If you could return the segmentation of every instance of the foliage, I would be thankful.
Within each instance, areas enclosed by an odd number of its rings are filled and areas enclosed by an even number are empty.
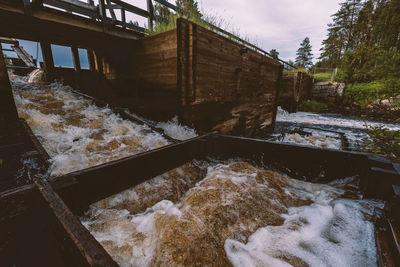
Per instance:
[[[384,126],[374,127],[366,125],[368,132],[369,137],[364,140],[366,143],[364,149],[369,152],[382,155],[396,162],[400,162],[400,131],[393,131],[383,127]]]
[[[319,102],[312,100],[314,101],[308,101],[303,103],[301,107],[301,110],[306,112],[310,112],[319,113],[326,111],[328,107],[328,105],[324,103]]]
[[[279,53],[276,49],[272,49],[269,51],[269,55],[270,54],[272,58],[277,60],[279,57]]]
[[[217,27],[223,29],[231,34],[232,36],[224,36],[235,41],[240,42],[236,39],[232,38],[233,35],[240,38],[246,42],[251,43],[256,46],[257,46],[256,40],[251,41],[250,39],[240,34],[240,29],[236,28],[230,23],[217,14],[206,13],[198,15],[191,15],[187,18],[186,14],[192,14],[193,10],[198,10],[197,3],[196,1],[188,1],[193,3],[195,7],[191,7],[186,4],[181,5],[187,9],[184,13],[176,13],[166,12],[163,8],[159,7],[155,9],[156,14],[162,14],[161,18],[157,21],[152,29],[146,29],[146,33],[149,35],[153,35],[161,33],[167,31],[172,30],[176,28],[176,22],[179,17],[183,17],[198,25],[213,31],[215,31],[214,27]]]
[[[300,48],[298,49],[296,53],[297,57],[296,58],[295,63],[297,66],[306,68],[312,66],[312,60],[313,56],[311,52],[312,50],[312,46],[311,46],[309,37],[306,37],[302,42],[300,45]]]
[[[6,66],[11,66],[12,64],[12,63],[11,59],[7,58],[5,58],[4,61]]]
[[[177,13],[181,16],[192,17],[198,18],[202,17],[202,15],[198,7],[198,5],[197,1],[193,0],[176,0],[176,6],[185,12],[184,13],[184,14],[179,12]]]
[[[332,72],[321,72],[319,73],[314,73],[313,76],[315,80],[315,82],[327,82],[331,81],[332,77]]]
[[[328,24],[328,36],[323,42],[319,65],[326,67],[339,67],[341,70],[338,77],[342,82],[351,83],[359,82],[363,83],[370,82],[375,80],[388,79],[399,77],[400,73],[400,0],[346,0],[340,4],[340,9],[334,14],[332,23]]]
[[[292,74],[300,72],[309,73],[309,71],[305,68],[295,68],[297,69],[285,70],[282,72],[285,74]]]
[[[348,84],[344,91],[344,104],[351,104],[355,102],[361,105],[361,108],[365,108],[369,104],[378,99],[385,99],[399,95],[400,95],[400,79],[390,79],[386,80],[379,80],[371,82],[366,83],[362,83]]]
[[[164,24],[168,25],[171,14],[171,13],[168,7],[165,6],[158,3],[156,3],[154,7],[154,10],[155,16],[157,19],[156,25],[157,24]]]

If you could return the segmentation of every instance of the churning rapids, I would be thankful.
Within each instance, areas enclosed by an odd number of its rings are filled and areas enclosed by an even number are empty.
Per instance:
[[[121,266],[185,266],[190,265],[233,266],[376,266],[376,253],[373,222],[375,215],[384,205],[380,202],[364,199],[357,189],[358,179],[354,177],[334,181],[328,184],[314,184],[300,181],[237,159],[226,162],[220,162],[210,159],[206,161],[193,161],[150,180],[92,205],[81,221]],[[88,99],[76,94],[70,87],[57,83],[48,84],[30,83],[27,79],[11,75],[11,81],[19,116],[25,119],[52,158],[51,176],[55,176],[92,166],[166,145],[168,141],[147,127],[124,120],[107,107],[98,107]],[[353,125],[355,120],[307,113],[290,114],[280,111],[277,120],[278,129],[297,127],[302,124],[308,127],[317,126],[326,130],[342,131],[351,140],[362,135],[361,124]],[[312,129],[312,134],[307,137],[285,134],[283,141],[332,148],[340,148],[337,133]],[[185,139],[197,136],[193,130],[178,124],[176,120],[157,124],[176,139]],[[400,126],[388,125],[395,128]]]

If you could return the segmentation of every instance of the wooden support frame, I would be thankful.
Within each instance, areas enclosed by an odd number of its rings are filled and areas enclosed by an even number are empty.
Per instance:
[[[90,49],[87,49],[88,60],[89,64],[89,68],[91,71],[95,71],[96,70],[95,59],[94,55],[94,51]]]
[[[90,266],[118,266],[117,264],[105,250],[95,239],[90,233],[80,222],[76,216],[72,213],[68,207],[45,179],[41,177],[35,177],[34,182],[44,200],[48,203],[49,207],[61,225],[67,235],[79,250],[82,256]]]
[[[6,66],[3,56],[2,50],[0,48],[0,131],[9,127],[8,123],[10,120],[14,121],[18,119],[18,115],[13,96]]]
[[[54,61],[51,46],[49,42],[46,42],[42,41],[40,43],[44,65],[45,69],[47,73],[51,73],[54,68]]]
[[[73,63],[75,71],[79,71],[81,70],[81,66],[80,61],[78,48],[76,46],[72,46],[71,49],[71,51],[73,59]]]

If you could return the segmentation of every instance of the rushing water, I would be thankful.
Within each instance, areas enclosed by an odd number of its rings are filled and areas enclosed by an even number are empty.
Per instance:
[[[232,264],[236,266],[306,266],[376,266],[376,253],[374,237],[373,215],[376,209],[383,208],[381,203],[368,200],[362,200],[360,195],[349,185],[355,183],[355,179],[346,179],[326,185],[303,182],[274,172],[254,167],[248,163],[235,161],[222,163],[193,162],[141,185],[94,204],[82,219],[83,223],[121,266],[224,266]],[[148,208],[143,210],[141,198],[144,198]],[[182,185],[176,190],[174,184]],[[191,188],[184,192],[185,187]]]
[[[383,123],[365,120],[354,117],[347,117],[336,114],[319,114],[307,112],[299,112],[290,114],[284,110],[278,108],[275,131],[275,140],[300,144],[337,149],[341,149],[342,145],[341,134],[348,140],[348,148],[356,151],[360,151],[365,143],[364,138],[367,138],[367,134],[366,125],[373,126],[383,126],[391,130],[400,130],[400,124]],[[301,135],[297,133],[287,133],[299,129],[306,131],[310,135]]]
[[[74,93],[70,87],[56,82],[48,85],[28,82],[26,78],[12,75],[11,80],[15,101],[20,117],[25,119],[50,156],[52,163],[51,173],[53,176],[67,173],[96,165],[167,145],[168,143],[160,134],[153,131],[147,126],[134,123],[123,119],[108,107],[98,107],[92,101]],[[185,128],[172,122],[162,124],[172,132],[176,131],[181,139],[184,139]],[[194,135],[195,131],[188,131],[187,139]]]
[[[357,188],[358,178],[352,177],[327,184],[315,184],[299,181],[278,173],[260,168],[239,160],[224,162],[210,160],[191,162],[92,205],[81,221],[121,266],[151,266],[155,265],[174,266],[200,265],[223,266],[376,266],[376,251],[374,237],[374,214],[382,208],[382,203],[363,199]],[[51,157],[52,164],[51,175],[59,175],[156,148],[169,144],[162,136],[147,127],[123,119],[107,107],[97,107],[92,101],[74,93],[70,87],[57,83],[47,85],[13,75],[11,80],[15,99],[20,117],[25,118],[35,134]],[[359,147],[358,140],[366,135],[363,121],[356,119],[308,113],[288,114],[280,109],[278,114],[276,139],[286,142],[340,149],[343,134],[349,139],[354,148]],[[195,131],[179,124],[175,118],[168,122],[156,122],[157,126],[174,138],[182,140],[196,136]],[[309,134],[286,133],[300,127]],[[400,129],[399,125],[388,125],[392,129]]]

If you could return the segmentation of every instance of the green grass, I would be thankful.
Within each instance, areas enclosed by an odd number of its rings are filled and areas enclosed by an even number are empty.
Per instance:
[[[296,69],[289,70],[285,70],[284,69],[283,74],[294,74],[299,72],[310,73],[306,70],[308,69],[302,68],[298,68]]]
[[[400,79],[393,79],[389,80],[380,80],[367,83],[362,83],[348,84],[345,89],[344,94],[344,104],[351,104],[355,102],[361,105],[362,110],[369,104],[378,99],[387,99],[395,96],[400,94]]]
[[[308,101],[303,103],[300,108],[301,111],[310,112],[319,113],[323,112],[327,110],[328,106],[327,104],[312,100],[313,101]]]
[[[315,82],[330,82],[332,77],[332,73],[330,72],[324,72],[320,73],[314,73],[313,78],[314,76]]]
[[[182,17],[198,25],[213,31],[221,35],[221,33],[216,30],[211,26],[209,24],[222,29],[232,34],[227,36],[223,33],[222,35],[229,39],[230,39],[239,43],[244,43],[233,37],[239,38],[246,42],[250,43],[255,46],[257,46],[257,40],[251,40],[246,36],[241,36],[239,28],[235,27],[230,23],[224,19],[220,16],[215,14],[203,14],[202,18],[192,17],[188,18],[184,16]],[[171,14],[168,19],[168,23],[158,23],[151,29],[146,29],[146,34],[149,36],[159,34],[171,30],[175,29],[177,26],[177,20],[180,16],[176,14]]]

